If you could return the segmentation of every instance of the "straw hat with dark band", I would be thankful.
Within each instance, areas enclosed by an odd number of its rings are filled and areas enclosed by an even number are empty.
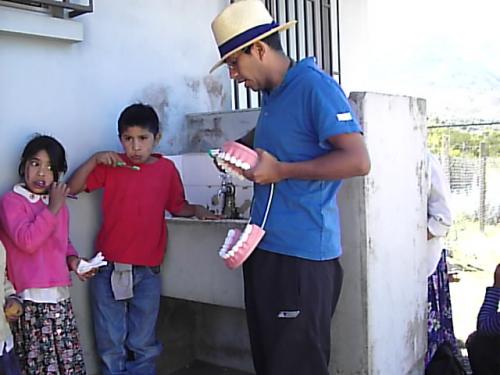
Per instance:
[[[242,0],[234,3],[225,8],[212,22],[212,30],[217,43],[221,58],[211,69],[210,73],[223,64],[226,58],[232,54],[250,45],[259,40],[263,39],[269,35],[289,28],[297,23],[295,20],[287,22],[286,24],[280,25],[274,21],[262,1],[258,0]]]

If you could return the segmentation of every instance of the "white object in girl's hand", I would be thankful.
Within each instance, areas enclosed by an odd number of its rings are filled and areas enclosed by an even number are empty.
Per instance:
[[[107,261],[104,258],[101,252],[99,252],[91,259],[87,261],[83,259],[81,259],[78,265],[77,269],[77,273],[80,274],[84,274],[92,270],[92,269],[107,265]]]

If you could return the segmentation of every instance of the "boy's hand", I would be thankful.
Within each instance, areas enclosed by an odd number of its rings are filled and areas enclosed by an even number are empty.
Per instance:
[[[9,322],[13,322],[17,320],[22,314],[23,312],[23,308],[22,304],[17,298],[9,297],[8,296],[6,303],[4,307],[4,311],[6,318]]]
[[[216,215],[204,207],[200,205],[194,205],[194,210],[195,216],[199,219],[204,220],[208,219],[211,220],[220,219],[222,215]]]
[[[70,192],[69,187],[64,183],[53,182],[49,190],[49,201],[48,208],[52,213],[57,214],[63,205],[66,199],[66,197]]]
[[[124,161],[120,158],[119,154],[113,151],[103,151],[95,154],[94,155],[95,160],[97,164],[102,164],[112,166],[116,166],[120,163],[124,163]]]
[[[500,288],[500,264],[498,264],[495,271],[494,278],[494,285],[492,285],[496,288]]]

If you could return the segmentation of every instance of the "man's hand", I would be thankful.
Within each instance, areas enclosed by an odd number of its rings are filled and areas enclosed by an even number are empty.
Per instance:
[[[281,181],[285,178],[282,173],[281,164],[275,157],[266,151],[260,149],[256,149],[258,156],[258,161],[256,166],[243,173],[246,178],[259,184],[269,184]]]
[[[496,288],[500,288],[500,264],[498,264],[495,271],[494,276],[494,285],[492,285]]]

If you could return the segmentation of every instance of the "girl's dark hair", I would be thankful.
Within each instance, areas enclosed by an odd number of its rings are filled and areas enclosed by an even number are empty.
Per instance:
[[[136,103],[138,104],[133,104],[124,109],[120,115],[118,121],[118,134],[119,136],[130,127],[137,126],[145,129],[152,133],[155,137],[159,132],[159,119],[155,111],[151,106],[140,103]]]
[[[65,151],[62,145],[53,137],[45,135],[36,134],[26,145],[23,151],[18,169],[19,176],[24,179],[25,164],[41,150],[45,150],[49,156],[54,179],[55,181],[59,181],[60,174],[67,172],[67,165]]]

